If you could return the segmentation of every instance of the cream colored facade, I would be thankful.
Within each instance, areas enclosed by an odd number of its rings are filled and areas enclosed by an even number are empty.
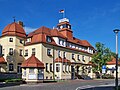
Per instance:
[[[13,72],[22,73],[22,77],[24,79],[29,82],[30,81],[39,81],[37,80],[29,80],[29,72],[30,68],[22,68],[22,72],[21,71],[20,64],[21,66],[22,62],[26,60],[34,53],[36,58],[38,58],[42,63],[43,61],[44,65],[45,68],[43,72],[44,74],[44,79],[66,79],[79,78],[80,75],[86,75],[91,77],[92,79],[93,77],[92,66],[88,63],[91,61],[93,52],[94,52],[94,48],[91,46],[87,46],[76,44],[77,43],[67,41],[67,39],[57,36],[54,35],[52,36],[51,37],[55,44],[52,44],[46,41],[47,42],[40,42],[28,44],[25,44],[32,42],[33,38],[31,37],[21,38],[23,37],[12,35],[4,35],[6,36],[1,36],[0,40],[0,44],[2,47],[2,53],[6,63],[2,64],[0,64],[1,72]],[[63,62],[59,62],[59,60],[58,61],[54,61],[58,58],[67,59],[71,63]],[[36,68],[34,68],[34,73],[38,78],[37,73],[38,75],[38,69]],[[46,36],[45,40],[47,40],[47,33]],[[10,53],[10,52],[13,52],[11,56]],[[40,37],[38,37],[34,39],[38,39]],[[12,42],[10,42],[10,39],[12,39]],[[51,55],[48,55],[48,51],[49,49],[49,54]],[[68,29],[69,31],[70,27],[70,25]],[[60,30],[56,31],[59,32],[59,31]],[[75,40],[75,39],[76,38],[72,39]],[[13,64],[12,65],[12,66],[9,65]],[[89,45],[88,42],[87,44]],[[80,41],[79,39],[78,41]],[[86,42],[85,40],[84,42]],[[44,30],[43,31],[44,33]],[[67,33],[67,30],[66,31]]]
[[[112,65],[106,65],[107,69],[108,69],[106,73],[107,74],[114,75],[112,76],[116,77],[116,73],[115,66],[117,65],[114,64]],[[120,65],[118,65],[118,78],[120,78]]]
[[[1,67],[3,73],[4,72],[19,72],[19,73],[21,72],[17,71],[19,65],[21,65],[24,60],[24,56],[23,58],[24,52],[24,45],[20,43],[20,40],[24,40],[25,39],[15,36],[3,36],[5,37],[1,37],[0,40],[0,45],[2,46],[2,50],[3,56],[5,60],[7,63],[3,65],[5,66],[3,67]],[[12,70],[13,71],[9,70],[9,64],[13,64],[14,69]],[[10,49],[11,47],[13,51],[13,55],[10,55],[9,51],[10,53]],[[13,40],[13,42],[9,42],[10,38],[14,39]],[[20,50],[22,50],[22,54],[20,57]]]
[[[44,66],[46,66],[46,63],[48,63],[48,71],[46,71],[46,67],[45,67],[44,72],[44,79],[53,79],[53,60],[54,60],[59,57],[58,55],[58,51],[60,51],[60,57],[64,58],[63,57],[63,54],[65,51],[66,55],[66,59],[67,59],[74,63],[75,62],[78,64],[73,64],[74,67],[76,69],[77,66],[79,66],[78,71],[79,69],[79,72],[75,71],[78,73],[80,74],[78,75],[82,75],[83,74],[82,72],[82,68],[80,67],[84,67],[86,69],[84,74],[88,75],[88,76],[92,77],[92,71],[91,69],[89,74],[87,68],[88,66],[89,68],[89,65],[85,65],[83,64],[88,64],[89,62],[90,60],[91,62],[91,55],[84,53],[76,51],[70,50],[71,49],[66,49],[63,47],[56,46],[42,43],[38,43],[40,44],[28,45],[30,46],[25,46],[25,48],[24,53],[26,49],[27,51],[28,49],[28,56],[25,57],[25,59],[27,59],[31,56],[32,52],[32,49],[35,48],[35,55],[38,59],[44,63]],[[54,69],[55,75],[55,79],[71,79],[71,66],[72,64],[67,64],[66,62],[64,66],[61,62],[57,62],[55,63],[54,64]],[[58,73],[56,70],[56,64],[59,64],[60,66],[60,70]],[[47,49],[50,49],[51,51],[51,56],[47,55]],[[83,61],[82,60],[82,56],[84,55],[85,62]],[[50,64],[52,64],[52,71],[50,71]],[[80,60],[78,60],[77,55],[81,56],[80,57]],[[75,57],[73,61],[72,56],[72,54],[74,54],[74,58]],[[65,71],[65,66],[67,67],[67,71]],[[92,68],[91,65],[90,67]]]

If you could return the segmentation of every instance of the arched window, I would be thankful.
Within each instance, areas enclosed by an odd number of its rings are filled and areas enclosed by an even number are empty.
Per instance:
[[[14,71],[14,66],[11,62],[9,65],[9,71]]]

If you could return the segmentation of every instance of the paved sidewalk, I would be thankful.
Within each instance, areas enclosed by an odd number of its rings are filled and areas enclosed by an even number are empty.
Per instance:
[[[62,81],[55,83],[54,82],[50,83],[46,83],[30,84],[23,84],[15,86],[8,87],[4,87],[0,89],[1,90],[114,90],[114,80],[65,80],[67,81]]]

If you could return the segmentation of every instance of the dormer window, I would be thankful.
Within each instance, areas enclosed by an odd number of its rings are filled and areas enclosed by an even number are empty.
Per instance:
[[[51,42],[52,41],[50,36],[47,36],[46,39],[47,42]]]
[[[27,42],[30,42],[31,40],[31,38],[29,38],[28,37]]]
[[[13,42],[13,38],[9,38],[9,42]]]
[[[64,46],[64,40],[60,39],[59,40],[59,45]]]
[[[20,38],[20,43],[23,44],[23,40],[21,39]]]

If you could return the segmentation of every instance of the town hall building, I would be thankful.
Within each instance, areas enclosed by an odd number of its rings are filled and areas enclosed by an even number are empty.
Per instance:
[[[45,79],[49,80],[50,79],[71,79],[78,78],[80,74],[81,75],[87,75],[91,77],[92,79],[92,66],[91,62],[92,56],[94,52],[95,51],[93,46],[86,40],[82,40],[74,37],[72,27],[69,21],[69,19],[66,18],[60,19],[58,25],[55,26],[57,27],[53,29],[43,26],[32,32],[28,34],[27,35],[23,27],[23,23],[21,21],[17,22],[13,22],[9,24],[2,30],[2,34],[0,38],[0,72],[4,72],[13,73],[13,72],[22,74],[22,78],[29,82],[30,81],[37,81]]]

